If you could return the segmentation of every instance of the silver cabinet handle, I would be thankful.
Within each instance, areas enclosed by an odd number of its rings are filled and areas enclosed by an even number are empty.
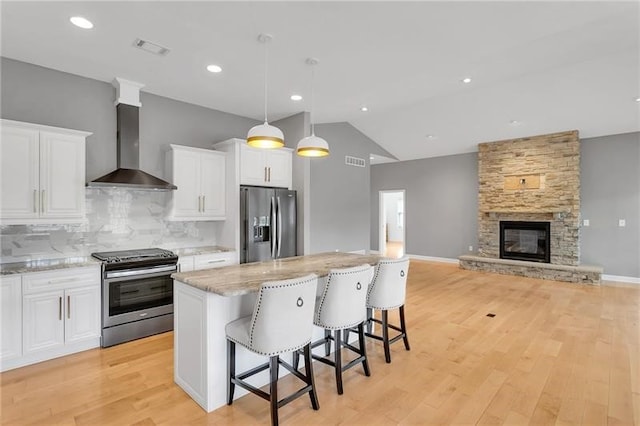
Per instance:
[[[203,213],[206,212],[205,201],[206,199],[204,195],[202,197],[202,211]]]
[[[264,181],[267,182],[267,167],[264,167]]]
[[[44,213],[45,211],[45,190],[42,190],[41,193],[41,212]]]
[[[208,264],[221,263],[225,262],[227,260],[225,259],[214,259],[216,260],[211,260],[207,261]]]
[[[33,212],[36,213],[38,212],[38,205],[37,207],[38,200],[38,190],[34,189],[33,192]]]
[[[62,320],[62,298],[60,295],[59,300],[59,320]]]
[[[179,262],[177,265],[177,272],[181,272],[181,265]]]
[[[271,182],[271,169],[269,166],[268,171],[268,181]]]
[[[67,318],[70,319],[71,317],[70,313],[71,309],[70,302],[70,297],[68,294],[67,299]]]
[[[201,198],[203,197],[199,196],[198,197],[198,212],[201,212],[202,210],[202,202]]]

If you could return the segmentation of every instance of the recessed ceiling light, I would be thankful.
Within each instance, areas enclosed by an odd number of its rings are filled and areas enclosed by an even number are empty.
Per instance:
[[[522,124],[522,122],[517,120],[510,120],[509,124],[513,126],[518,126]]]
[[[294,94],[290,96],[290,99],[294,101],[298,101],[302,100],[302,96],[297,94]]]
[[[85,18],[79,16],[75,16],[70,18],[70,22],[78,27],[85,29],[89,29],[93,28],[93,23]]]
[[[217,65],[211,64],[206,67],[207,70],[212,73],[219,73],[223,70],[222,69],[221,67]]]
[[[426,137],[428,139],[435,139],[436,137],[435,135],[431,134],[427,134]]]
[[[461,81],[466,84],[470,83],[472,81],[470,77],[466,77],[461,80]]]
[[[640,97],[636,97],[635,100],[636,102],[640,102]]]
[[[367,112],[368,111],[368,107],[364,106],[363,106],[359,109],[363,112]]]

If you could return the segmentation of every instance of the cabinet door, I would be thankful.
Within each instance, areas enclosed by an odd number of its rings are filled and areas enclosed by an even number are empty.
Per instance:
[[[85,140],[82,136],[60,134],[49,132],[40,132],[40,188],[41,216],[51,218],[83,218],[85,207]]]
[[[245,144],[241,144],[241,150],[240,167],[241,171],[240,182],[244,185],[253,185],[268,186],[267,179],[266,154],[266,150],[249,147]]]
[[[55,291],[24,295],[23,300],[23,351],[24,355],[31,353],[60,347],[64,345],[63,291]]]
[[[16,275],[14,276],[4,277],[0,279],[0,305],[1,309],[0,316],[0,361],[6,361],[10,359],[17,358],[22,355],[22,295],[21,276]]]
[[[181,150],[173,149],[173,162],[172,166],[173,182],[179,189],[172,191],[172,197],[173,203],[171,216],[176,217],[196,217],[201,215],[201,201],[200,180],[200,159],[198,153],[185,150]]]
[[[4,219],[13,218],[35,218],[39,216],[40,207],[39,176],[39,131],[12,127],[4,124],[1,131],[0,148],[0,192],[1,196],[0,209],[0,217]]]
[[[202,155],[200,159],[201,181],[201,191],[203,199],[202,204],[202,213],[204,217],[214,219],[224,219],[225,211],[225,166],[226,158],[224,154],[220,153],[211,153],[213,154]]]
[[[282,149],[280,150],[272,150],[267,152],[268,181],[268,185],[276,187],[291,188],[292,182],[292,151]]]
[[[101,312],[100,285],[83,287],[65,290],[65,343],[71,343],[85,339],[97,337],[101,335],[100,313]]]

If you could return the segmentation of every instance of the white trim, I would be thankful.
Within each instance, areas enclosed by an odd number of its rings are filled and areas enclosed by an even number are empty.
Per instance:
[[[366,250],[362,249],[362,250],[349,251],[349,253],[365,255],[366,254]]]
[[[439,257],[425,256],[420,255],[406,254],[410,259],[422,260],[429,261],[444,263],[453,264],[459,264],[459,260],[457,259]]]
[[[3,128],[6,125],[27,129],[42,131],[59,133],[69,135],[75,135],[85,137],[91,136],[94,133],[85,131],[57,127],[38,124],[5,119],[1,119],[0,122]]]
[[[402,193],[403,212],[402,219],[403,221],[402,230],[403,255],[406,254],[406,214],[407,210],[406,205],[406,189],[392,189],[390,190],[379,190],[378,204],[379,202],[378,211],[378,251],[383,254],[386,250],[386,242],[384,230],[386,224],[384,219],[386,219],[385,203],[384,194]]]
[[[603,274],[601,277],[602,282],[603,281],[608,281],[619,282],[636,284],[640,284],[640,277],[619,276],[615,275],[607,275]]]

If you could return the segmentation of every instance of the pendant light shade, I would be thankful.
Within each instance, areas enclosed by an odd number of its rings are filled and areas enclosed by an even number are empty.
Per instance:
[[[256,125],[249,130],[247,137],[247,144],[253,147],[260,148],[279,148],[284,146],[284,139],[283,132],[278,128],[269,124],[266,120],[264,124]]]
[[[313,134],[304,138],[299,141],[297,147],[297,153],[299,156],[310,157],[323,157],[329,155],[329,147],[327,142],[323,139]]]
[[[329,147],[327,141],[315,135],[314,130],[313,116],[314,88],[314,67],[318,64],[318,60],[314,58],[307,58],[306,63],[312,67],[311,90],[311,109],[310,113],[311,131],[311,135],[303,138],[298,142],[297,149],[297,155],[305,157],[324,157],[329,155]]]
[[[247,144],[253,147],[260,148],[280,148],[284,146],[284,136],[282,131],[276,127],[269,124],[267,118],[268,83],[268,52],[267,43],[272,40],[272,36],[268,34],[260,34],[257,40],[265,45],[265,63],[264,86],[264,123],[253,127],[249,131],[247,137]]]

